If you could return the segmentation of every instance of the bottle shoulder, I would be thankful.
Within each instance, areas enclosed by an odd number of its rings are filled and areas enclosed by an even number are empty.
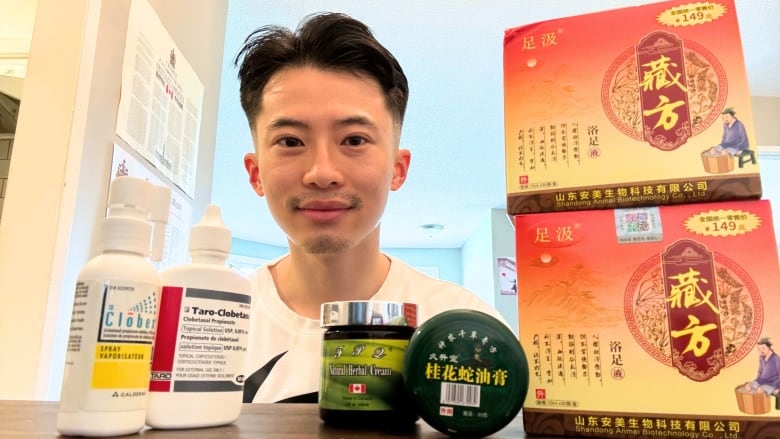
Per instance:
[[[223,266],[212,264],[189,264],[166,268],[160,272],[161,281],[163,286],[174,286],[211,289],[221,291],[226,291],[251,295],[252,287],[250,280],[233,269]]]
[[[137,281],[159,285],[160,279],[157,271],[152,263],[142,256],[128,253],[105,253],[94,257],[87,262],[82,268],[79,274],[79,280],[108,280],[112,279]]]

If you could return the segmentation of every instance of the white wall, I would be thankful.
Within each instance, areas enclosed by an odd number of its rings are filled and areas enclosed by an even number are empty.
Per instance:
[[[494,292],[494,283],[492,267],[492,230],[491,217],[488,212],[461,249],[461,269],[463,273],[463,286],[491,305],[495,306]]]
[[[96,225],[105,211],[121,77],[121,68],[130,0],[69,0],[66,8],[59,0],[39,0],[18,123],[0,232],[0,351],[5,359],[0,376],[0,399],[58,399],[74,284],[79,268],[94,254]],[[204,99],[193,217],[197,219],[210,199],[219,84],[228,0],[193,3],[187,0],[150,0],[151,4],[204,85]]]
[[[518,320],[517,295],[502,295],[499,283],[498,285],[499,273],[497,262],[498,258],[516,258],[515,247],[516,249],[514,227],[505,209],[492,209],[491,213],[492,235],[491,233],[492,245],[492,267],[494,283],[493,288],[493,292],[495,299],[495,308],[500,311],[517,334],[518,330]]]
[[[758,145],[759,155],[759,165],[763,193],[762,198],[770,200],[772,209],[776,239],[780,240],[780,104],[780,97],[767,97],[753,96],[752,101],[752,108],[754,121],[755,139],[754,144]],[[777,246],[780,250],[780,241]]]
[[[753,96],[751,99],[752,105],[752,112],[756,137],[754,144],[766,146],[780,146],[780,97]]]
[[[5,363],[0,378],[1,397],[26,399],[43,395],[37,392],[39,365],[51,358],[53,333],[49,321],[49,304],[59,300],[63,270],[61,266],[65,260],[67,235],[73,214],[72,202],[75,191],[66,176],[68,164],[75,163],[69,156],[69,145],[74,118],[84,114],[74,110],[82,58],[81,42],[84,37],[89,5],[85,0],[74,1],[63,11],[54,11],[52,1],[41,0],[36,21],[37,27],[55,32],[46,36],[52,39],[51,43],[43,43],[44,32],[33,38],[27,74],[28,85],[17,125],[14,154],[10,169],[0,235],[0,350],[14,359]],[[63,202],[72,206],[63,209]]]
[[[517,332],[518,322],[516,296],[502,295],[497,281],[498,277],[497,257],[515,257],[514,230],[506,214],[505,209],[491,209],[461,249],[463,278],[463,285],[498,310],[512,328]]]

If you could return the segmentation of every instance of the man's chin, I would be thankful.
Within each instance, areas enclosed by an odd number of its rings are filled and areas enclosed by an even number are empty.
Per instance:
[[[340,254],[345,252],[349,248],[350,244],[349,240],[333,236],[325,235],[326,236],[321,236],[310,238],[304,241],[302,246],[305,251],[311,254],[325,255],[332,254]]]

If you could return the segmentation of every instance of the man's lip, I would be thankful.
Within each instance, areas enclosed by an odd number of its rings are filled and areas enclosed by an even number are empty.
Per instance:
[[[298,208],[300,210],[321,210],[325,211],[330,210],[340,210],[349,209],[351,206],[347,203],[340,201],[316,201],[312,200],[301,204]]]
[[[307,204],[300,206],[297,211],[300,214],[312,221],[319,223],[330,223],[338,220],[346,215],[350,211],[351,206],[341,203],[307,203]]]

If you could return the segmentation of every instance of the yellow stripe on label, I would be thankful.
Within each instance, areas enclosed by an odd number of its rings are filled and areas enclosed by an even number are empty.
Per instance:
[[[116,344],[100,343],[96,346],[92,379],[92,388],[148,388],[152,346],[143,344]]]

